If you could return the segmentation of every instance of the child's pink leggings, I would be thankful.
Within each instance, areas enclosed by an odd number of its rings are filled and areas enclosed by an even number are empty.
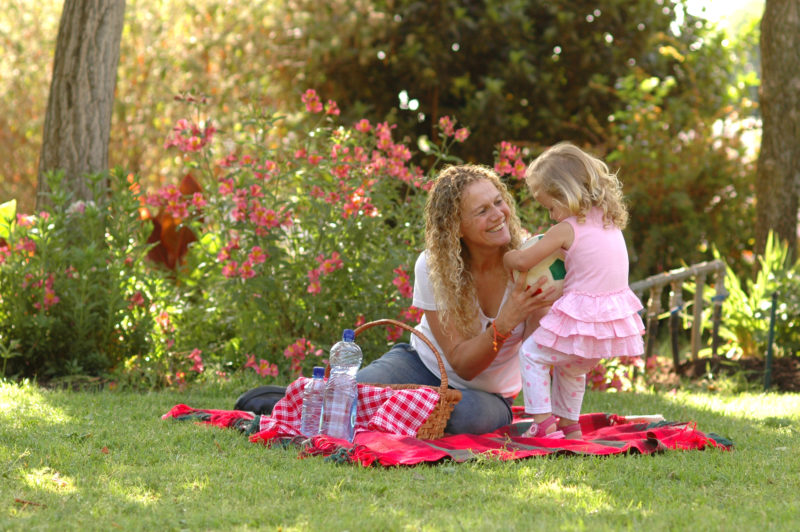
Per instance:
[[[601,359],[589,359],[575,355],[567,354],[536,345],[533,341],[527,341],[520,347],[520,360],[525,409],[527,414],[538,414],[551,412],[557,416],[571,420],[577,420],[580,414],[582,402],[585,392],[586,374],[594,368]],[[551,385],[551,366],[553,369]]]

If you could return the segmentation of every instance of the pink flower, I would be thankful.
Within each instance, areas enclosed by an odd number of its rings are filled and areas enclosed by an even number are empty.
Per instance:
[[[448,116],[444,116],[439,119],[438,125],[441,128],[443,133],[446,137],[450,137],[454,135],[454,123],[452,119]]]
[[[312,113],[317,113],[323,111],[323,106],[320,99],[318,95],[314,89],[309,89],[302,95],[302,100],[306,107],[306,110]]]
[[[234,165],[237,161],[237,157],[235,153],[231,153],[223,159],[217,161],[217,165],[223,168],[228,168]]]
[[[466,128],[459,128],[459,129],[455,131],[455,140],[458,142],[463,142],[469,137],[470,133],[468,129]]]
[[[333,168],[333,174],[340,179],[345,179],[348,175],[351,168],[347,165],[338,165]]]
[[[253,263],[249,259],[242,263],[238,271],[239,276],[243,279],[248,279],[252,278],[257,274],[253,268]]]
[[[405,321],[413,323],[419,323],[424,313],[421,309],[413,306],[410,306],[402,312],[401,316]]]
[[[413,294],[413,288],[409,281],[409,274],[404,270],[401,265],[393,270],[396,275],[395,279],[391,282],[395,285],[402,296],[407,298],[411,298]]]
[[[176,384],[180,387],[181,387],[185,386],[186,382],[185,377],[185,372],[181,371],[179,371],[174,375],[175,379],[175,384]]]
[[[330,156],[332,160],[337,160],[340,153],[346,156],[349,152],[349,147],[339,144],[335,144],[331,149]]]
[[[284,351],[284,356],[287,358],[292,359],[293,363],[293,367],[295,366],[294,362],[298,363],[306,358],[307,355],[311,355],[320,356],[322,353],[321,349],[316,349],[314,345],[310,341],[302,337],[297,339],[294,343],[288,346]]]
[[[244,366],[246,368],[250,367],[251,368],[256,369],[257,365],[255,361],[255,356],[254,354],[251,354],[247,355],[247,360]]]
[[[171,321],[167,312],[162,310],[156,317],[156,321],[159,326],[164,333],[169,333],[174,331],[174,327],[172,326]]]
[[[263,188],[258,184],[255,184],[251,185],[249,190],[250,192],[250,196],[253,198],[260,198],[264,197]]]
[[[357,122],[354,127],[357,131],[364,133],[366,133],[370,131],[372,127],[369,121],[370,120],[364,119],[363,118]]]
[[[257,225],[269,228],[271,229],[280,225],[280,221],[278,215],[274,210],[270,209],[266,209],[261,212],[257,222]]]
[[[233,179],[227,178],[229,179],[219,179],[219,186],[218,191],[221,196],[228,196],[233,194],[234,188],[234,184]]]
[[[128,309],[131,310],[137,307],[144,307],[144,299],[141,291],[137,291],[129,298],[129,302]]]
[[[319,281],[314,281],[310,282],[307,288],[307,292],[311,294],[316,294],[320,293],[321,289],[321,285]]]
[[[514,164],[511,174],[514,177],[519,180],[521,180],[525,177],[526,166],[522,159],[517,159]]]
[[[203,196],[201,192],[197,192],[193,194],[191,202],[193,206],[197,209],[201,209],[207,205],[207,203]]]
[[[198,373],[203,373],[204,369],[203,361],[201,355],[202,351],[196,348],[186,357],[193,361],[193,365],[190,371],[194,371]]]
[[[511,173],[513,169],[511,165],[508,160],[503,159],[499,161],[495,164],[494,169],[498,174],[503,175]]]
[[[391,130],[398,126],[395,124],[390,125],[386,122],[384,122],[376,125],[376,136],[380,139],[386,139],[391,140]]]
[[[252,262],[252,264],[256,265],[264,263],[267,259],[267,255],[260,246],[254,246],[251,250],[250,254],[248,256],[248,261]]]
[[[383,136],[379,138],[377,144],[377,148],[384,151],[389,151],[394,145],[390,136]]]
[[[34,255],[36,248],[35,242],[31,238],[23,237],[17,242],[14,249],[19,252],[25,252],[29,255]]]
[[[344,204],[342,208],[342,218],[347,219],[351,216],[357,214],[358,210],[357,206],[354,202],[350,201]]]
[[[398,340],[402,337],[404,329],[396,326],[393,326],[388,328],[386,332],[386,336],[387,342],[392,343],[396,342]]]
[[[336,102],[329,99],[325,107],[325,111],[327,115],[340,116],[340,111]]]
[[[238,262],[236,261],[230,261],[222,268],[222,274],[227,278],[232,278],[237,276]]]
[[[60,299],[51,288],[45,288],[43,303],[44,309],[47,310],[54,305],[58,303]]]
[[[323,271],[327,274],[329,274],[336,270],[343,268],[343,261],[339,257],[338,252],[334,252],[331,257],[324,262],[321,267]]]
[[[32,227],[35,222],[35,217],[32,215],[17,213],[17,224],[21,227]]]
[[[266,360],[260,358],[258,366],[255,370],[258,375],[262,377],[272,376],[274,377],[278,375],[278,369],[276,364],[270,363]]]
[[[520,148],[507,141],[502,141],[500,145],[500,152],[499,154],[500,158],[511,159],[515,159],[519,157],[520,153]]]
[[[211,123],[201,126],[185,119],[180,119],[173,128],[172,132],[165,142],[164,148],[177,147],[180,151],[187,152],[194,152],[198,151],[208,144],[212,139],[216,129]]]

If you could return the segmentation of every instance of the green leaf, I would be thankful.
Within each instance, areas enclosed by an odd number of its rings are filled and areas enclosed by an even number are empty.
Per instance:
[[[15,223],[16,213],[16,207],[17,203],[15,198],[0,205],[0,238],[8,239]]]

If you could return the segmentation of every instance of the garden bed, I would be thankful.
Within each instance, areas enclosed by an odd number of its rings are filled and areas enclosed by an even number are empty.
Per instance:
[[[736,360],[721,359],[714,370],[713,361],[707,358],[684,362],[681,366],[681,374],[691,379],[697,379],[705,377],[710,366],[714,372],[729,376],[741,375],[749,382],[763,385],[765,372],[765,360],[757,357],[747,357]],[[771,375],[771,390],[783,392],[800,392],[800,357],[779,357],[773,359]]]

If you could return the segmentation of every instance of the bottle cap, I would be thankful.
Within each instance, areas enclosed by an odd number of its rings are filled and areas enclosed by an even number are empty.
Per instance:
[[[355,334],[353,330],[351,329],[344,329],[342,337],[342,340],[346,342],[354,342],[355,340]]]
[[[325,369],[324,367],[316,366],[314,366],[312,374],[312,378],[322,378],[324,377]]]

